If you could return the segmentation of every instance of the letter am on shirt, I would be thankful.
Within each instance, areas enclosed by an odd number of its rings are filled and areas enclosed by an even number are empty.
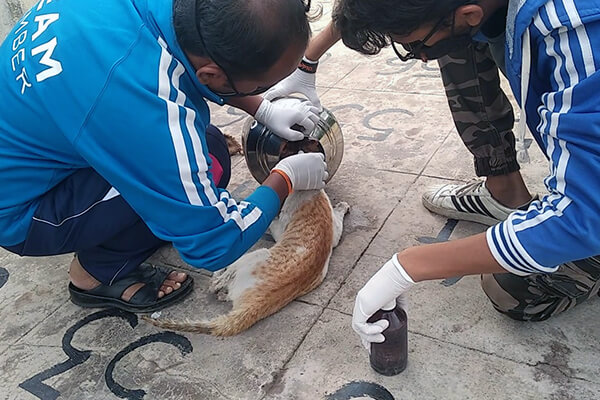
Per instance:
[[[62,65],[59,60],[52,58],[53,54],[58,42],[56,37],[49,38],[44,34],[49,26],[56,22],[60,16],[58,13],[44,13],[44,6],[52,2],[54,0],[40,0],[38,4],[18,21],[17,28],[14,33],[12,44],[13,55],[10,60],[12,69],[15,74],[15,80],[20,86],[21,95],[23,94],[36,83],[42,82],[47,79],[59,75],[62,71]],[[34,76],[30,76],[24,64],[28,56],[40,56],[38,63],[46,68],[40,71]],[[31,49],[28,55],[25,44],[29,37],[32,43]],[[34,13],[33,21],[28,18]]]

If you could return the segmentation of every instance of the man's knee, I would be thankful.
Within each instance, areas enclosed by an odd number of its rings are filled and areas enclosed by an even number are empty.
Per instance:
[[[561,305],[565,299],[558,298],[551,296],[532,285],[527,278],[507,273],[505,274],[481,275],[481,286],[494,307],[499,312],[515,320],[522,321],[543,321],[560,312],[564,309]]]
[[[518,307],[519,301],[514,297],[502,286],[500,284],[497,279],[497,275],[488,274],[488,275],[481,275],[481,285],[483,290],[496,310],[511,317],[513,309],[514,310]]]

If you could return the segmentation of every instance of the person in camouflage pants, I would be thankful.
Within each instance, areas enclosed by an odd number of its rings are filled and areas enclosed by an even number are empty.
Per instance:
[[[485,177],[505,175],[520,169],[516,159],[515,138],[513,133],[514,115],[510,102],[500,86],[499,68],[487,43],[473,42],[472,45],[443,57],[438,60],[452,116],[457,129],[465,145],[473,155],[476,175]],[[508,273],[502,274],[482,275],[481,280],[482,287],[495,309],[513,319],[525,321],[542,321],[569,309],[589,298],[598,294],[600,287],[600,256],[563,264],[554,274],[536,274],[523,277]]]
[[[488,34],[493,38],[486,42],[472,40],[471,44],[438,59],[449,105],[456,127],[465,145],[474,157],[474,165],[477,176],[486,178],[485,185],[480,181],[472,184],[444,185],[450,188],[445,195],[456,203],[430,210],[450,218],[466,220],[493,225],[504,219],[515,209],[527,209],[532,198],[520,175],[513,130],[515,120],[511,104],[500,85],[499,66],[504,66],[504,35],[506,11],[497,14]],[[496,309],[514,319],[536,321],[544,320],[569,308],[598,293],[600,278],[600,257],[564,264],[557,272],[550,275],[536,274],[524,277],[507,273],[482,276],[482,287]],[[297,71],[266,93],[267,98],[283,97],[295,93],[302,93],[315,104],[320,106],[315,84],[315,74],[319,58],[341,38],[340,33],[332,22],[313,38]],[[448,215],[444,212],[457,205],[463,207],[461,215]],[[435,202],[440,198],[434,189],[430,201]],[[487,199],[480,195],[484,186]]]

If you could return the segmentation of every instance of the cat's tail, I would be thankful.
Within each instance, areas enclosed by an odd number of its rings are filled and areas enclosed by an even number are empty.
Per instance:
[[[212,330],[211,321],[193,321],[188,319],[184,320],[162,319],[155,319],[145,315],[140,318],[160,328],[185,332],[202,333],[207,334],[211,334]]]
[[[179,320],[167,319],[156,319],[146,316],[142,316],[142,319],[160,328],[186,332],[209,334],[217,336],[233,336],[249,328],[259,320],[264,318],[272,313],[268,313],[266,309],[250,305],[243,305],[233,309],[228,313],[208,321]]]

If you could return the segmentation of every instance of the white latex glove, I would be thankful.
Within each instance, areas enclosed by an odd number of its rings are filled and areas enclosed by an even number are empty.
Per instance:
[[[380,320],[373,323],[366,322],[373,314],[385,306],[396,302],[396,298],[402,296],[405,291],[415,284],[415,283],[400,264],[395,254],[362,288],[358,293],[356,299],[353,313],[352,324],[353,329],[358,333],[361,338],[363,344],[368,351],[372,342],[379,343],[384,342],[385,338],[382,333],[389,325],[388,320]]]
[[[264,99],[259,106],[254,116],[256,120],[264,125],[273,132],[280,137],[292,141],[302,140],[304,137],[304,133],[290,128],[295,125],[299,125],[303,127],[307,133],[312,132],[319,120],[318,109],[307,102],[274,102]]]
[[[322,189],[325,185],[325,181],[328,177],[327,166],[324,160],[324,155],[321,153],[305,153],[303,154],[296,154],[285,158],[277,163],[274,169],[284,173],[290,180],[293,190],[305,190]]]
[[[263,97],[268,100],[272,100],[278,98],[288,96],[295,93],[303,94],[320,112],[322,108],[316,89],[316,73],[308,73],[297,68],[293,73],[281,81],[266,92]]]

